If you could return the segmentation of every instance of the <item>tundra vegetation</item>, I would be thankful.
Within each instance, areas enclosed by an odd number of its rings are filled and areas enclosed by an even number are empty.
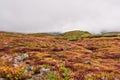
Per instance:
[[[13,33],[5,32],[0,32],[0,80],[120,80],[120,38],[119,33],[113,33],[96,34],[92,34],[88,32],[84,31],[72,31],[64,33],[63,33],[55,35],[55,34],[42,33],[30,34]]]

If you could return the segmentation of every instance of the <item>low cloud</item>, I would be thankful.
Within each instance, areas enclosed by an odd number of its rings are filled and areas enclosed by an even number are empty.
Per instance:
[[[49,32],[56,31],[54,32],[60,31],[58,32],[63,32],[71,30],[78,30],[76,29],[88,31],[95,33],[98,33],[104,30],[105,31],[120,31],[120,0],[0,0],[0,30],[3,31],[7,31],[22,32],[26,33],[31,32]]]

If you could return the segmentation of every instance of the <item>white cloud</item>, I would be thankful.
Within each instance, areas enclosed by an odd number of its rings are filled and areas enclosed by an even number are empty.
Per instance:
[[[25,32],[43,32],[60,31],[64,32],[65,31],[78,29],[83,30],[87,30],[91,32],[99,32],[103,30],[114,31],[120,31],[120,0],[43,0],[45,1],[41,0],[0,0],[0,30],[10,31]]]

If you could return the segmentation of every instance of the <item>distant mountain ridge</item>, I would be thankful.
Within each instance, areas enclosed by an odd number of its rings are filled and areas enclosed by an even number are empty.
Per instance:
[[[106,33],[102,33],[105,35],[120,35],[120,32],[104,32]]]
[[[120,32],[116,31],[115,33],[115,31],[111,32],[102,32],[99,34],[93,34],[87,31],[75,30],[71,31],[68,31],[63,33],[61,32],[45,32],[31,33],[26,33],[14,32],[4,31],[0,31],[0,33],[4,33],[13,34],[26,34],[35,36],[39,37],[50,36],[68,36],[66,37],[75,35],[78,37],[79,36],[83,37],[87,37],[92,35],[93,36],[99,36],[97,35],[102,36],[116,35],[117,36],[118,35],[119,37],[120,33]],[[74,36],[74,37],[75,37],[76,36]]]

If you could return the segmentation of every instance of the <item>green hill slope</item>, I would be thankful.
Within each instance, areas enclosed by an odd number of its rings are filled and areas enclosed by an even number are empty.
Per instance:
[[[63,38],[63,39],[68,40],[77,40],[91,36],[92,34],[86,31],[82,31],[76,30],[74,31],[70,31],[62,34]]]

